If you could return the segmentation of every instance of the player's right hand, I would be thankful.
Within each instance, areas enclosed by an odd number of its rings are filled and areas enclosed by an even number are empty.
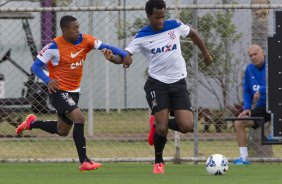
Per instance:
[[[48,83],[48,93],[51,94],[56,92],[59,86],[58,81],[57,80],[53,80],[51,79]]]
[[[128,68],[132,63],[132,59],[130,55],[128,54],[123,60],[123,66],[124,68]]]

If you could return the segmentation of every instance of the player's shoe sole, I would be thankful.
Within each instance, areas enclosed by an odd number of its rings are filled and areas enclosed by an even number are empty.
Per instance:
[[[80,165],[79,170],[82,171],[89,171],[97,169],[102,167],[102,164],[93,162],[89,163],[91,162],[84,162]]]
[[[156,163],[155,165],[154,163],[153,174],[164,174],[164,163]]]
[[[31,114],[27,116],[26,120],[19,125],[16,130],[16,133],[17,135],[23,132],[24,130],[29,129],[30,129],[30,124],[36,120],[36,116],[33,114]]]
[[[148,144],[150,145],[154,145],[154,141],[155,127],[154,123],[155,121],[155,116],[153,115],[151,115],[149,121],[150,126],[150,130],[148,136]]]

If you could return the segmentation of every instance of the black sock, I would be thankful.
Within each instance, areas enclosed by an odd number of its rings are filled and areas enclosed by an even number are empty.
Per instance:
[[[161,163],[165,162],[163,161],[163,157],[162,155],[167,139],[167,137],[165,136],[159,136],[156,132],[154,135],[154,140],[155,156],[155,163]]]
[[[175,118],[173,119],[169,119],[168,124],[169,129],[176,131],[180,131],[180,129],[175,120]]]
[[[38,128],[43,130],[47,132],[52,134],[57,133],[58,133],[57,130],[57,121],[43,121],[37,120],[33,122],[30,125],[30,129],[34,128]]]
[[[73,136],[74,141],[75,143],[79,158],[80,163],[82,163],[89,160],[86,155],[86,141],[84,135],[84,124],[78,123],[74,123]]]

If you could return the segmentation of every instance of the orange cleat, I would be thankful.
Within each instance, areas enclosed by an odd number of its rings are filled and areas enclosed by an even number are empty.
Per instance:
[[[150,131],[148,137],[148,144],[150,145],[154,145],[154,141],[155,127],[154,123],[155,121],[155,116],[153,115],[151,115],[149,120],[150,126]]]
[[[31,114],[27,116],[26,120],[19,125],[16,130],[16,133],[17,135],[21,133],[22,132],[24,131],[22,130],[30,129],[30,124],[35,121],[36,121],[36,116],[33,114]]]
[[[154,163],[153,173],[156,174],[164,174],[164,163],[156,163],[155,165]]]
[[[92,162],[84,162],[80,165],[79,170],[82,171],[88,171],[97,169],[103,166],[101,165],[103,164]]]

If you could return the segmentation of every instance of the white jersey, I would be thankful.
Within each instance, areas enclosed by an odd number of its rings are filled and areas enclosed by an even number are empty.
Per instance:
[[[169,84],[179,81],[187,76],[186,64],[181,52],[180,40],[180,36],[186,37],[190,31],[190,26],[186,25],[181,22],[174,20],[166,20],[164,23],[164,28],[158,31],[154,31],[150,26],[146,26],[137,33],[134,38],[129,45],[124,49],[133,54],[140,51],[146,58],[149,63],[149,71],[148,69],[149,76],[162,82]]]

